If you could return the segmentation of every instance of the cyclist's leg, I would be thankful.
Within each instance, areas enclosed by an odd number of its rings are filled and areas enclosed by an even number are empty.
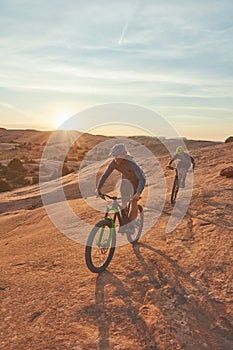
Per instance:
[[[136,219],[138,215],[138,199],[136,199],[133,197],[131,204],[131,206],[129,216],[130,220],[136,220]],[[133,195],[137,192],[138,184],[139,183],[136,183],[132,186],[134,187],[134,191]]]
[[[128,203],[132,197],[133,195],[134,190],[132,185],[128,180],[124,179],[123,179],[121,183],[120,189],[121,195],[122,199],[123,197],[122,204],[122,210],[121,210],[124,220],[125,218],[125,223],[129,222],[128,221]]]
[[[181,162],[180,161],[177,165],[178,175],[179,185],[182,189],[183,188],[185,187],[185,183],[187,172],[187,165],[185,163]]]
[[[137,198],[136,200],[133,198],[131,203],[131,207],[129,215],[130,220],[136,220],[136,219],[138,215],[138,202]]]
[[[183,182],[182,180],[183,184],[183,189],[185,187],[185,183],[187,174],[189,169],[189,167],[190,166],[186,165],[185,166],[183,169]]]

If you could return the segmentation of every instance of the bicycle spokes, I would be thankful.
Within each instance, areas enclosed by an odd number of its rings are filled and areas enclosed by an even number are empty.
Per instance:
[[[136,219],[132,224],[133,224],[134,231],[133,229],[132,232],[128,231],[127,234],[127,238],[130,243],[134,243],[137,242],[141,235],[144,221],[144,214],[143,209],[141,205],[138,205],[138,215]]]
[[[110,220],[105,220],[100,222],[94,227],[89,236],[86,249],[86,262],[89,269],[93,272],[101,272],[107,267],[110,262],[112,258],[116,243],[116,236],[114,227],[112,227]]]
[[[101,227],[100,232],[100,234],[97,243],[96,242],[97,247],[98,247],[103,250],[103,249],[106,250],[110,247],[112,238],[112,234],[113,228],[109,228],[108,226],[103,226],[105,227]]]

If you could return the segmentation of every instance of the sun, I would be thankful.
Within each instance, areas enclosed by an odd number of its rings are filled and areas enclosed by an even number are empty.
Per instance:
[[[65,125],[64,128],[62,126],[63,123],[71,117],[72,113],[68,112],[64,112],[56,116],[53,123],[55,128],[58,129],[58,128],[66,129]]]

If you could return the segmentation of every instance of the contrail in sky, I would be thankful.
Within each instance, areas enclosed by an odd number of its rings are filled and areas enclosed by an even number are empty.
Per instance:
[[[0,101],[0,106],[2,106],[2,107],[10,109],[22,115],[27,118],[33,119],[34,121],[34,118],[29,115],[30,114],[10,104],[4,103]]]
[[[127,33],[129,25],[131,22],[136,12],[138,6],[141,0],[137,0],[134,6],[134,8],[131,15],[126,22],[123,28],[120,38],[118,42],[118,45],[121,45],[123,40],[125,37]]]

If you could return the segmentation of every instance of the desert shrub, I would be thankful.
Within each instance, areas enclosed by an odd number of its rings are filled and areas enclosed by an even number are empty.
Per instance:
[[[8,169],[7,166],[5,166],[1,164],[0,167],[0,175],[5,176],[7,172]]]
[[[29,183],[27,179],[25,179],[24,175],[21,175],[19,176],[14,179],[14,183],[21,185],[27,185]]]
[[[28,159],[28,163],[31,164],[36,164],[37,162],[31,158],[32,159]]]
[[[10,190],[10,186],[8,182],[4,180],[0,180],[0,192],[10,191],[8,190]]]
[[[21,173],[15,170],[9,169],[9,167],[5,175],[5,176],[7,180],[13,180],[21,175]]]
[[[32,184],[36,184],[39,183],[39,176],[34,176],[32,179]]]
[[[69,168],[65,165],[63,165],[62,172],[62,176],[64,176],[70,173],[70,172]]]
[[[22,173],[26,171],[26,169],[24,168],[22,163],[20,159],[16,158],[12,159],[8,164],[8,168],[11,170],[16,171]]]
[[[29,184],[28,183],[28,182],[25,178],[25,173],[24,173],[14,170],[8,168],[8,169],[5,176],[6,180],[9,180],[16,184],[23,185]]]

